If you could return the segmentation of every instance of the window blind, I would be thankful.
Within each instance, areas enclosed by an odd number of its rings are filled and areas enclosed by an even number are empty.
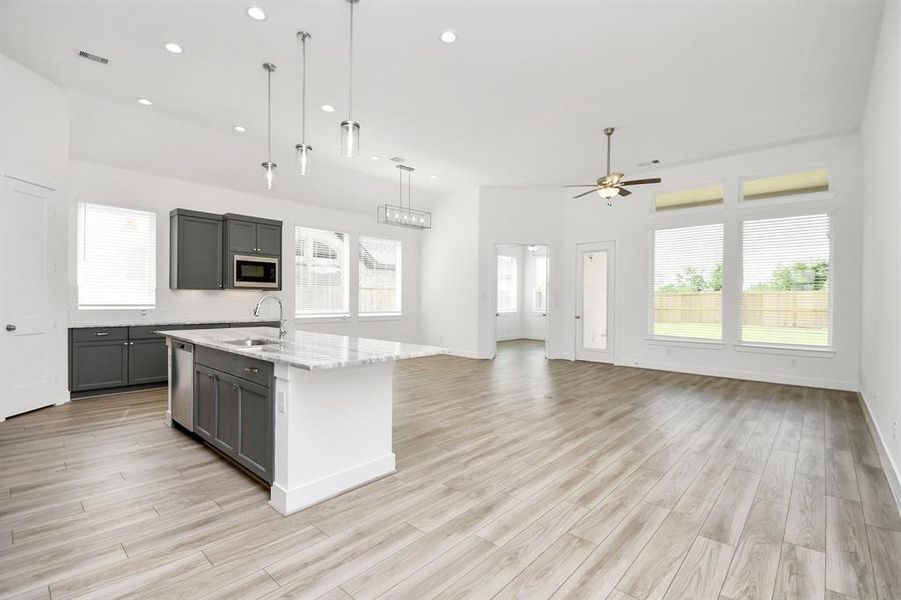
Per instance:
[[[78,307],[82,309],[146,309],[155,307],[156,275],[156,216],[154,212],[88,203],[79,203],[77,221],[77,289]]]
[[[497,255],[497,313],[509,313],[517,311],[517,288],[516,261],[515,257],[502,255]]]
[[[295,228],[295,316],[344,316],[349,314],[349,301],[347,277],[348,269],[348,234],[339,232],[300,227]]]
[[[661,211],[722,204],[724,197],[724,186],[720,184],[701,188],[697,188],[661,193],[655,195],[655,211]]]
[[[533,301],[532,307],[535,312],[547,312],[547,286],[548,264],[548,256],[536,255],[533,258],[534,278]]]
[[[830,178],[828,169],[821,169],[813,171],[802,172],[779,176],[748,180],[743,183],[742,190],[742,200],[754,200],[808,194],[827,191],[830,189]]]
[[[360,315],[373,314],[399,314],[402,310],[402,246],[400,241],[373,237],[359,236],[359,311]]]
[[[803,346],[827,346],[831,344],[830,291],[831,284],[830,219],[826,213],[792,217],[743,221],[742,226],[742,258],[743,272],[742,325],[741,338],[742,342]]]
[[[722,340],[723,228],[723,223],[705,225],[655,230],[653,237],[653,259],[651,288],[653,295],[649,303],[650,312],[649,317],[651,333],[656,336]]]

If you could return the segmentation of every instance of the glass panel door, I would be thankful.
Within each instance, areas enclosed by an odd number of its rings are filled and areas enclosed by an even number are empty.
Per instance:
[[[576,359],[604,362],[613,362],[613,308],[614,242],[599,242],[577,245],[577,268],[578,274],[576,296]]]

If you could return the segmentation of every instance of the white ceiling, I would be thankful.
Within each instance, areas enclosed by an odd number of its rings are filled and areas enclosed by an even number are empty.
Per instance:
[[[190,176],[243,189],[259,190],[258,163],[265,159],[265,75],[261,63],[274,61],[274,160],[282,166],[282,194],[320,203],[307,196],[336,185],[350,207],[361,210],[392,198],[361,197],[367,178],[348,175],[338,165],[381,178],[377,194],[388,194],[397,173],[387,158],[399,154],[417,169],[414,181],[427,196],[471,185],[549,185],[590,182],[603,171],[602,127],[615,125],[613,167],[634,174],[639,162],[659,157],[664,165],[859,128],[882,3],[868,1],[667,1],[663,2],[363,0],[356,7],[354,118],[362,123],[362,156],[351,160],[338,157],[338,123],[346,117],[347,5],[343,0],[125,2],[4,0],[0,12],[0,51],[73,91],[73,157]],[[308,47],[308,142],[315,148],[312,184],[289,172],[299,134],[300,111],[299,50],[294,33],[301,28],[313,34]],[[76,47],[111,58],[106,68],[74,57]],[[254,2],[265,9],[269,19],[255,23],[243,11]],[[186,51],[178,57],[162,50],[162,42],[176,40]],[[456,31],[459,40],[450,46],[437,41],[444,29]],[[134,103],[141,95],[155,101],[149,109]],[[317,108],[328,102],[339,109],[330,115]],[[231,131],[238,122],[250,130],[242,136]]]

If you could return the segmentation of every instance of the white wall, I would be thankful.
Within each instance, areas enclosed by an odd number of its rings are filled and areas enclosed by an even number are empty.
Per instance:
[[[706,219],[726,221],[728,230],[724,261],[728,276],[737,274],[740,249],[737,242],[738,221],[744,215],[762,215],[759,210],[774,203],[737,206],[738,177],[776,174],[826,165],[831,168],[833,192],[819,195],[813,202],[788,202],[784,210],[831,210],[833,215],[834,354],[777,351],[749,352],[735,347],[738,327],[738,297],[727,298],[728,308],[724,317],[725,345],[714,348],[685,343],[661,343],[647,340],[649,235],[655,227],[689,224],[692,213],[651,214],[652,189],[638,187],[630,197],[618,200],[612,209],[594,196],[571,201],[569,191],[558,188],[484,188],[480,200],[480,293],[492,293],[494,244],[506,242],[551,244],[551,296],[548,349],[551,358],[573,358],[574,345],[575,243],[614,240],[617,246],[615,323],[616,329],[616,360],[618,364],[856,390],[858,381],[860,304],[860,188],[859,141],[857,136],[842,136],[659,170],[664,182],[659,189],[682,188],[713,181],[726,182],[727,202],[723,208],[698,209]],[[493,312],[488,317],[488,304],[480,299],[480,356],[489,356],[494,337]]]
[[[259,195],[79,161],[71,161],[70,214],[76,215],[75,204],[81,201],[154,210],[157,216],[157,306],[149,311],[78,310],[76,291],[76,224],[73,216],[69,224],[69,325],[111,325],[131,323],[162,323],[181,320],[229,321],[250,320],[253,307],[261,291],[233,291],[169,290],[169,212],[176,207],[216,213],[237,213],[283,221],[283,291],[278,294],[284,299],[287,315],[293,318],[294,294],[293,248],[295,224],[351,233],[350,258],[350,298],[352,315],[356,314],[357,297],[356,276],[357,238],[359,234],[377,235],[401,240],[403,245],[403,316],[361,319],[355,316],[346,321],[313,322],[299,319],[295,325],[301,329],[414,342],[419,340],[419,276],[420,232],[377,224],[374,214],[368,215],[335,210]],[[277,316],[277,308],[269,304],[269,317]]]
[[[901,88],[901,6],[896,2],[886,2],[882,27],[873,67],[861,134],[863,167],[863,235],[861,349],[860,363],[861,391],[882,442],[884,453],[890,463],[887,472],[894,471],[893,487],[897,498],[901,499],[901,413],[901,285],[901,243],[898,230],[901,223]]]
[[[443,347],[453,354],[476,358],[480,299],[478,282],[479,262],[478,249],[479,207],[478,190],[473,188],[442,197],[435,202],[432,208],[433,229],[423,234],[421,250],[422,269],[421,278],[421,320],[420,327],[422,343]]]
[[[67,388],[66,307],[65,300],[66,276],[64,267],[66,246],[66,186],[69,156],[69,106],[66,96],[56,85],[0,53],[0,175],[27,181],[54,190],[58,211],[47,219],[51,231],[47,232],[54,267],[59,267],[53,275],[51,284],[55,292],[54,297],[45,299],[54,318],[50,334],[52,379],[56,382],[52,398],[46,399],[55,403],[65,402],[68,398]],[[0,279],[4,286],[15,285],[19,279],[14,271],[15,259],[0,255]],[[0,398],[0,421],[7,412],[2,398]],[[0,317],[7,316],[2,297],[0,293]],[[3,350],[4,344],[0,344],[0,362],[4,361]]]

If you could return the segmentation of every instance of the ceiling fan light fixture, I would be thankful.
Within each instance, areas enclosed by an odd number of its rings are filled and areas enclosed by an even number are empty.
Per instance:
[[[596,190],[599,196],[606,199],[610,199],[618,195],[619,195],[619,189],[615,187],[601,187]]]

